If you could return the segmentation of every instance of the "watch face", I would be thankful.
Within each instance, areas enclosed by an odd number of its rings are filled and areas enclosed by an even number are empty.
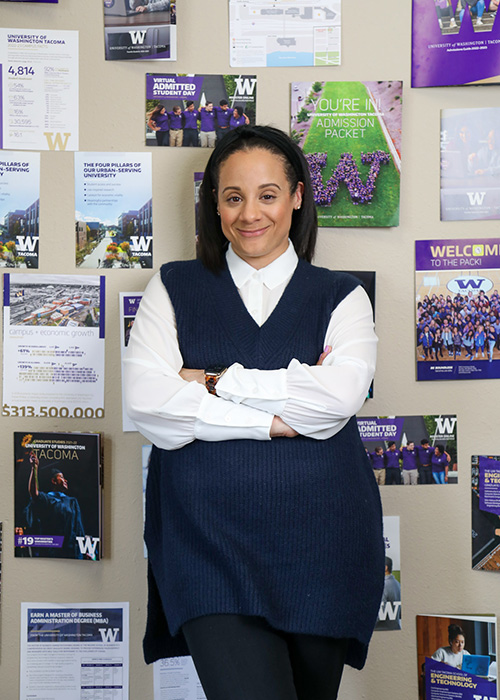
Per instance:
[[[226,366],[222,365],[211,365],[205,369],[205,374],[208,375],[220,375],[226,368]]]

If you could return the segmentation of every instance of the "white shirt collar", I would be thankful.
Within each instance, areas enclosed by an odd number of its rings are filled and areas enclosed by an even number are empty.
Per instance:
[[[273,289],[284,282],[291,277],[298,263],[298,257],[290,240],[289,241],[288,248],[282,255],[265,267],[257,270],[242,259],[233,250],[230,243],[226,255],[226,259],[229,271],[234,282],[237,288],[240,289],[246,284],[255,273],[259,273],[258,277],[269,289]]]

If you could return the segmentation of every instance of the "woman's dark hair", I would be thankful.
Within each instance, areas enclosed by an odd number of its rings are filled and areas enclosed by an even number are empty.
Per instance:
[[[444,446],[441,444],[437,444],[436,443],[435,448],[438,449],[440,455],[444,454]]]
[[[155,106],[150,115],[150,119],[154,120],[161,112],[164,108],[165,109],[164,105],[160,104],[159,104]]]
[[[242,107],[240,106],[234,106],[233,110],[237,112],[238,116],[239,117],[243,116],[243,114],[244,112]]]
[[[310,262],[314,253],[317,234],[317,216],[307,162],[300,148],[281,130],[268,126],[253,126],[243,125],[229,132],[218,142],[208,162],[200,189],[198,216],[198,254],[205,267],[214,272],[221,270],[224,266],[228,242],[222,231],[219,217],[217,213],[217,193],[220,169],[223,163],[234,153],[256,149],[265,150],[281,158],[292,195],[296,190],[299,182],[303,182],[304,188],[300,209],[294,210],[289,235],[298,257]]]
[[[455,624],[450,624],[448,627],[448,638],[450,643],[456,639],[458,635],[461,635],[465,637],[464,631],[463,630],[459,625]]]

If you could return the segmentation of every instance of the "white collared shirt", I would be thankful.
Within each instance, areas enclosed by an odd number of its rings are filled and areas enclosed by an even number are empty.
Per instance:
[[[217,382],[217,396],[212,395],[198,382],[187,382],[178,375],[184,365],[177,338],[175,311],[158,272],[150,282],[143,296],[130,338],[123,369],[125,400],[128,413],[141,433],[160,448],[177,449],[196,439],[215,441],[231,439],[268,439],[273,418],[276,414],[299,433],[317,439],[326,439],[340,431],[365,400],[375,369],[377,340],[370,301],[362,287],[357,287],[333,310],[323,343],[333,348],[321,366],[308,366],[293,358],[287,368],[272,370],[247,369],[235,362]],[[265,268],[258,271],[236,255],[230,246],[226,255],[229,271],[247,309],[258,324],[262,325],[273,311],[296,268],[298,259],[290,242],[287,251]]]

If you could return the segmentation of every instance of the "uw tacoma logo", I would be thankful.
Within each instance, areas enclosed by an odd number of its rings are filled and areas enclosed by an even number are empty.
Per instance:
[[[251,78],[235,77],[236,87],[236,95],[241,96],[253,96],[256,82],[256,78]]]
[[[133,45],[135,45],[140,44],[140,45],[144,44],[145,39],[147,31],[148,30],[134,30],[128,32],[130,36]]]
[[[483,204],[484,198],[486,194],[486,192],[466,192],[467,196],[469,200],[469,204],[472,206],[479,206]]]
[[[152,236],[139,236],[131,235],[130,238],[130,250],[135,253],[142,252],[140,251],[147,252],[150,250],[150,244],[152,240]]]
[[[453,293],[458,294],[456,293],[466,294],[470,291],[476,294],[482,291],[486,293],[488,291],[494,286],[492,281],[486,277],[478,276],[460,276],[462,277],[457,277],[451,280],[447,283],[447,289]]]
[[[66,132],[62,135],[61,132],[44,132],[44,137],[45,135],[48,145],[50,151],[59,150],[64,151],[66,149],[69,137],[71,136],[71,132]],[[62,140],[64,135],[64,141]]]
[[[28,236],[16,235],[16,246],[19,253],[24,254],[30,252],[32,253],[36,251],[37,244],[40,236]]]
[[[435,418],[436,426],[436,434],[445,435],[450,435],[454,433],[457,421],[457,417],[442,417],[440,416]]]
[[[85,537],[81,536],[76,537],[81,554],[85,555],[87,554],[93,558],[96,556],[96,548],[99,541],[99,537],[93,537],[86,535]]]

